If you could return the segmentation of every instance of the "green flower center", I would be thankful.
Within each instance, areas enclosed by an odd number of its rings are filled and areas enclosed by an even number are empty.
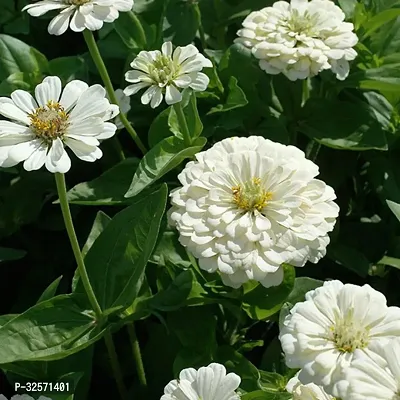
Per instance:
[[[268,202],[272,197],[272,193],[265,190],[261,184],[261,178],[255,177],[249,181],[239,185],[232,187],[233,198],[233,202],[237,207],[246,211],[252,211],[256,210],[260,212],[266,206]]]
[[[32,113],[28,115],[31,121],[30,127],[37,137],[43,139],[46,143],[50,143],[55,139],[63,136],[68,126],[68,115],[60,104],[56,102],[49,101],[46,106],[39,107]]]
[[[332,339],[335,344],[336,348],[340,351],[344,353],[354,352],[357,349],[361,349],[365,348],[368,344],[370,339],[369,336],[369,330],[362,326],[359,322],[354,320],[353,316],[354,314],[354,310],[350,310],[344,318],[337,318],[335,325],[330,328],[330,330],[332,333]]]
[[[298,10],[292,10],[291,17],[287,21],[287,26],[290,31],[295,33],[298,35],[305,35],[309,37],[313,37],[316,36],[315,26],[316,26],[318,15],[310,15],[307,11],[303,14],[299,14]]]
[[[79,6],[83,5],[90,2],[92,0],[66,0],[67,4],[69,4]]]
[[[164,87],[173,83],[174,79],[176,79],[179,75],[180,67],[176,65],[173,61],[171,57],[162,54],[158,55],[153,63],[149,65],[149,75],[153,81],[161,87]]]

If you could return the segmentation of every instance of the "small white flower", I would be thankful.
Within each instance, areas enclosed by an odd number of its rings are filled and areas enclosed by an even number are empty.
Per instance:
[[[239,37],[236,41],[252,49],[252,53],[259,61],[260,68],[271,74],[283,73],[291,80],[303,79],[314,76],[323,70],[332,69],[338,79],[343,80],[349,75],[349,61],[355,59],[357,54],[353,47],[358,43],[358,38],[353,32],[354,27],[352,23],[344,22],[345,18],[343,11],[330,0],[291,0],[290,3],[285,1],[277,1],[270,7],[250,13],[243,23],[243,28],[237,32]]]
[[[226,370],[224,366],[215,362],[206,367],[202,367],[198,370],[191,368],[185,369],[180,372],[179,379],[171,381],[164,389],[164,394],[160,400],[240,400],[239,396],[235,391],[239,386],[241,380],[239,376],[233,373],[226,374]]]
[[[125,95],[122,89],[118,89],[116,90],[115,91],[115,95],[117,99],[120,111],[120,113],[125,114],[125,115],[131,110],[130,99],[129,97]],[[119,115],[115,118],[114,122],[117,127],[117,129],[123,129],[124,127],[123,123],[122,123]],[[109,98],[108,95],[107,98]]]
[[[127,72],[125,78],[127,82],[134,83],[125,88],[124,93],[128,96],[132,95],[144,88],[148,88],[141,97],[142,104],[150,104],[153,109],[159,106],[165,95],[165,100],[168,105],[179,103],[182,99],[181,89],[189,88],[195,91],[205,91],[209,83],[209,78],[205,74],[201,72],[204,67],[212,67],[211,61],[204,57],[195,46],[189,45],[182,47],[178,47],[173,51],[172,42],[167,42],[162,45],[162,51],[141,51],[131,64],[134,69]]]
[[[305,385],[301,383],[298,377],[297,373],[292,379],[290,379],[286,387],[287,391],[293,395],[292,400],[335,400],[334,398],[326,393],[322,387],[318,386],[313,383],[310,383]]]
[[[355,353],[355,357],[347,371],[345,378],[344,386],[347,390],[342,393],[343,398],[347,400],[400,400],[400,338],[392,340],[384,345],[378,343],[375,347],[375,356],[372,358],[368,357],[362,352],[358,350]]]
[[[373,356],[376,343],[385,343],[389,340],[400,335],[400,308],[387,306],[385,296],[368,285],[360,286],[349,284],[344,284],[339,281],[328,281],[321,287],[306,293],[306,301],[297,303],[292,309],[281,326],[280,339],[285,356],[287,366],[291,368],[302,368],[298,378],[305,384],[312,382],[323,387],[326,392],[334,396],[339,396],[338,392],[345,373],[351,362],[357,349],[369,356]]]
[[[258,281],[266,287],[279,285],[283,278],[282,263],[288,263],[301,267],[308,261],[315,263],[326,254],[326,247],[329,242],[328,232],[333,229],[339,208],[333,201],[336,197],[333,189],[314,177],[318,175],[318,166],[306,159],[304,153],[295,147],[282,145],[263,138],[254,136],[247,138],[228,138],[216,144],[210,149],[196,155],[196,161],[189,162],[178,177],[183,186],[171,192],[172,207],[168,214],[170,224],[176,227],[180,234],[179,242],[198,258],[200,268],[209,272],[219,271],[225,285],[237,288],[250,279]]]
[[[93,31],[101,29],[104,22],[114,22],[118,17],[120,12],[126,12],[131,10],[133,6],[133,0],[43,0],[25,6],[22,11],[27,11],[31,16],[38,17],[45,14],[50,11],[55,10],[59,11],[58,15],[52,19],[48,27],[48,33],[55,35],[62,35],[69,27],[76,32],[80,32],[86,29]]]
[[[66,85],[63,91],[61,81],[58,77],[47,77],[35,89],[35,98],[27,92],[22,90],[17,90],[12,93],[10,98],[0,97],[0,114],[12,121],[0,120],[0,167],[10,167],[24,161],[23,167],[28,171],[40,169],[44,164],[50,172],[66,173],[70,168],[71,161],[63,146],[69,147],[76,156],[82,160],[92,162],[102,157],[102,152],[99,147],[99,140],[108,139],[115,134],[116,128],[114,124],[107,121],[115,117],[119,112],[118,106],[110,104],[106,97],[106,93],[103,87],[96,85],[89,87],[86,83],[76,80],[72,81]]]

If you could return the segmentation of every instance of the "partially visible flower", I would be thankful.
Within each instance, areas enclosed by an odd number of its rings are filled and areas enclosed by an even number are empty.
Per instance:
[[[226,374],[226,368],[222,365],[217,363],[213,363],[206,367],[202,367],[198,370],[191,368],[185,369],[180,372],[179,379],[171,381],[164,389],[164,394],[160,400],[240,400],[239,396],[235,391],[239,386],[241,380],[239,376],[233,373]]]
[[[131,110],[130,99],[129,97],[125,95],[122,89],[118,89],[116,90],[115,91],[115,95],[117,99],[120,111],[120,113],[125,114],[125,115]],[[117,129],[123,129],[124,126],[121,120],[119,115],[115,118],[114,122],[117,127]],[[107,98],[109,98],[108,95]]]
[[[195,155],[196,161],[189,162],[177,178],[183,186],[171,192],[172,207],[168,213],[170,225],[175,226],[180,234],[179,242],[199,259],[199,267],[208,272],[219,271],[224,284],[236,288],[249,280],[256,280],[266,287],[279,285],[283,278],[283,262],[302,267],[308,261],[315,263],[325,255],[329,239],[328,232],[333,230],[339,208],[333,201],[336,197],[333,189],[322,181],[314,178],[318,175],[318,166],[305,158],[305,153],[295,147],[272,142],[262,137],[253,136],[246,138],[231,137],[218,143],[208,150]]]
[[[321,287],[306,293],[306,301],[297,303],[283,321],[280,332],[280,339],[285,356],[287,367],[292,368],[302,368],[298,377],[304,384],[311,383],[322,386],[326,392],[334,396],[338,396],[341,383],[357,349],[368,356],[373,356],[376,343],[385,343],[389,340],[400,336],[400,308],[387,306],[385,296],[368,285],[360,286],[349,284],[344,284],[339,281],[328,281]]]
[[[292,400],[335,400],[335,398],[326,393],[322,387],[318,386],[313,383],[309,383],[305,385],[301,383],[298,377],[297,373],[292,379],[290,379],[286,387],[287,391],[293,395]]]
[[[10,398],[10,400],[34,400],[34,398],[26,394],[21,394],[23,395],[15,395]],[[37,400],[53,400],[49,398],[44,396],[39,396]],[[4,395],[0,394],[0,400],[7,400],[7,399]]]
[[[347,371],[345,376],[344,387],[346,390],[341,393],[344,399],[349,400],[400,400],[400,338],[392,340],[385,345],[377,344],[374,349],[376,355],[372,358],[366,356],[362,351],[356,350],[355,357]]]
[[[31,16],[38,17],[45,14],[50,11],[55,10],[60,12],[51,21],[48,27],[48,33],[55,35],[62,35],[69,27],[76,32],[80,32],[86,29],[93,31],[101,29],[104,22],[114,22],[119,16],[119,12],[126,12],[131,10],[133,6],[133,0],[43,0],[25,6],[21,11],[27,11]]]
[[[142,104],[150,104],[153,109],[159,106],[165,95],[165,100],[168,105],[179,103],[182,99],[181,89],[189,88],[195,91],[205,91],[209,83],[209,78],[205,74],[201,72],[204,67],[212,67],[211,61],[203,56],[196,47],[191,44],[183,47],[177,47],[173,52],[173,47],[171,42],[165,42],[162,46],[161,52],[157,50],[153,51],[141,51],[131,64],[132,70],[128,71],[125,76],[127,82],[134,83],[125,88],[124,93],[128,96],[132,95],[144,88],[148,88],[141,97]]]
[[[17,90],[12,93],[10,98],[4,97],[0,98],[0,114],[12,121],[0,120],[0,167],[10,167],[24,161],[23,167],[28,171],[40,169],[44,164],[50,172],[66,173],[70,168],[71,161],[64,147],[69,147],[76,156],[84,161],[92,162],[102,157],[102,152],[99,147],[99,141],[112,137],[115,133],[117,127],[112,123],[106,121],[114,118],[119,112],[118,106],[110,104],[106,97],[105,89],[99,85],[94,85],[90,87],[84,82],[77,80],[69,82],[62,91],[61,80],[57,77],[47,77],[35,89],[35,98],[28,92],[21,90]]]
[[[252,49],[252,53],[259,61],[260,68],[271,74],[283,73],[291,80],[303,79],[314,76],[323,70],[332,69],[338,79],[343,80],[349,75],[349,61],[354,60],[357,54],[353,47],[358,43],[358,38],[353,31],[354,27],[352,23],[344,22],[345,18],[343,11],[330,0],[291,0],[290,3],[285,1],[277,1],[272,6],[250,13],[243,23],[243,28],[238,31],[239,38],[235,41]]]

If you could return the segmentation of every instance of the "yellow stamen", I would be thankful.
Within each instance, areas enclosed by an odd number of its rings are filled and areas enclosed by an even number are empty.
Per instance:
[[[233,203],[237,204],[237,207],[246,211],[252,211],[256,210],[261,212],[267,204],[272,198],[272,193],[265,190],[261,185],[261,178],[257,177],[253,177],[250,182],[247,182],[243,184],[232,187],[233,199]]]

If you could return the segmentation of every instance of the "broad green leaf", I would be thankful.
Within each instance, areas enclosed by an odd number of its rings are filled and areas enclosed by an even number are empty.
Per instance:
[[[248,284],[249,291],[245,286],[245,293],[243,297],[243,304],[242,306],[245,312],[252,318],[258,320],[262,320],[266,319],[279,311],[281,307],[293,289],[295,280],[295,272],[293,267],[288,265],[284,265],[284,281],[278,286],[267,288],[264,287],[260,284]]]
[[[317,288],[318,287],[322,286],[324,282],[320,280],[313,279],[308,277],[300,277],[295,279],[294,286],[292,291],[289,295],[286,301],[294,305],[298,302],[304,301],[306,293]]]
[[[400,222],[400,204],[398,204],[392,201],[388,200],[387,199],[387,204],[393,213]]]
[[[192,270],[187,270],[182,272],[175,278],[167,289],[159,292],[149,300],[147,306],[152,309],[163,311],[172,311],[182,307],[193,291],[197,294],[201,290],[206,293],[199,284],[196,279]]]
[[[38,72],[15,72],[9,76],[4,80],[0,84],[0,96],[9,96],[14,91],[18,89],[28,91],[33,91],[36,86],[42,81],[43,75]]]
[[[116,31],[123,41],[128,48],[133,49],[144,49],[146,46],[146,37],[143,28],[137,15],[134,14],[132,10],[128,12],[120,13],[119,17],[114,21],[114,26]]]
[[[130,202],[124,197],[132,178],[131,177],[139,164],[139,160],[136,158],[127,158],[90,182],[84,182],[77,185],[68,191],[68,201],[73,204],[88,205],[108,205],[125,204]]]
[[[305,105],[302,114],[301,122],[299,120],[299,130],[311,138],[329,147],[348,150],[367,150],[372,149],[383,150],[387,150],[387,145],[384,127],[376,120],[375,115],[371,110],[367,104],[325,99],[310,99]]]
[[[26,255],[26,251],[22,250],[9,248],[1,247],[0,248],[0,262],[17,260],[22,258]]]
[[[97,214],[92,226],[91,230],[84,246],[81,251],[84,258],[87,253],[100,234],[102,233],[111,220],[112,219],[100,210]],[[76,269],[72,282],[72,291],[75,292],[79,279],[79,271],[80,270]]]
[[[190,134],[191,138],[194,139],[200,136],[203,129],[203,125],[200,118],[197,107],[197,101],[194,93],[190,96],[190,100],[188,104],[183,110],[186,119]],[[180,138],[184,138],[183,137],[175,111],[173,107],[171,107],[168,120],[168,124],[170,128],[174,135]]]
[[[41,302],[46,301],[52,299],[55,295],[58,288],[60,282],[62,278],[62,276],[60,276],[49,285],[42,294],[38,300],[37,303],[38,304]]]
[[[191,147],[187,148],[182,140],[175,137],[169,137],[161,141],[154,147],[147,152],[141,161],[131,183],[129,190],[126,192],[125,197],[131,197],[135,196],[148,186],[155,182],[168,172],[179,165],[184,159],[192,157],[202,149],[206,143],[206,138],[202,137],[196,139]]]
[[[340,264],[364,278],[368,275],[370,264],[368,260],[363,253],[352,247],[344,245],[340,243],[332,243],[328,248],[327,256],[331,259]]]
[[[24,361],[55,360],[63,358],[82,350],[101,338],[105,331],[99,332],[94,317],[79,306],[80,298],[75,295],[61,295],[37,304],[4,325],[0,329],[0,364],[12,363],[18,361]]]
[[[187,45],[192,42],[196,35],[199,26],[199,22],[195,7],[195,3],[177,0],[169,0],[167,8],[164,23],[164,33],[163,31],[164,41],[171,41],[176,45],[180,46]]]
[[[364,40],[370,36],[378,29],[382,27],[383,25],[400,16],[400,8],[390,8],[392,9],[385,10],[376,15],[369,19],[364,23],[363,27],[366,31],[362,38]]]
[[[258,385],[258,381],[260,377],[260,374],[257,368],[241,354],[236,351],[230,346],[225,345],[218,348],[215,354],[214,360],[219,363],[224,364],[228,371],[235,373],[241,377],[241,383],[240,387],[244,390],[251,391],[259,389]]]
[[[288,400],[292,399],[292,395],[289,393],[273,393],[267,392],[260,390],[252,392],[248,393],[247,393],[242,396],[241,397],[242,400]]]
[[[45,56],[38,51],[18,39],[4,34],[0,34],[0,82],[15,73],[22,72],[31,73],[37,71],[44,71],[47,67],[47,60]]]
[[[85,261],[89,278],[101,308],[104,310],[123,308],[131,305],[138,294],[144,278],[144,270],[157,241],[161,220],[165,210],[167,198],[167,188],[165,185],[154,191],[150,195],[142,197],[120,212],[112,219],[90,248],[85,257]],[[77,286],[77,291],[82,293],[83,289],[80,281]]]
[[[169,117],[172,107],[168,107],[168,108],[164,110],[159,114],[157,116],[152,122],[149,129],[148,136],[148,140],[150,147],[154,147],[161,141],[171,136],[171,132],[168,123]]]
[[[345,13],[347,18],[351,18],[353,15],[357,4],[357,0],[339,0],[339,4],[343,11]]]
[[[400,259],[392,257],[385,256],[376,264],[381,264],[389,266],[396,268],[400,270]]]
[[[224,104],[220,104],[210,110],[207,114],[208,115],[216,113],[224,112],[232,110],[238,108],[246,106],[249,103],[244,92],[238,85],[238,80],[232,75],[229,80],[227,93],[227,97]]]
[[[274,372],[268,372],[259,370],[260,376],[258,383],[260,389],[270,392],[286,392],[285,388],[287,383],[287,379],[279,374]]]
[[[54,59],[49,62],[49,71],[51,75],[55,75],[59,77],[66,83],[70,81],[75,79],[84,80],[88,80],[88,67],[85,59],[81,56],[70,56],[66,57],[62,57]]]

